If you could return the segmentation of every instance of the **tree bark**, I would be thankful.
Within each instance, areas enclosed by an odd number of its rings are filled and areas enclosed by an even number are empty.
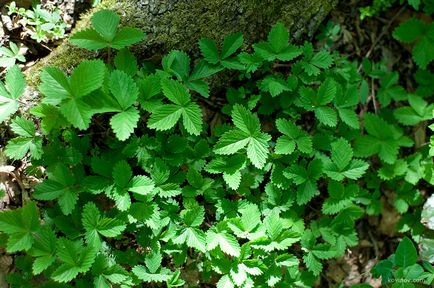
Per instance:
[[[220,41],[228,34],[240,31],[244,34],[245,42],[244,48],[248,47],[253,43],[265,38],[271,26],[278,21],[282,22],[290,29],[292,38],[295,41],[303,36],[311,37],[320,23],[333,8],[339,0],[179,0],[107,0],[98,8],[111,9],[121,14],[121,25],[141,28],[147,35],[147,39],[133,48],[134,52],[139,60],[148,59],[158,60],[163,55],[173,49],[184,50],[194,57],[198,54],[197,41],[202,37],[206,37]],[[40,69],[49,65],[55,65],[67,70],[76,65],[84,59],[97,56],[94,52],[88,52],[73,46],[69,41],[64,41],[64,43],[26,72],[32,83],[37,83]],[[77,24],[76,31],[89,26],[91,16],[94,9],[83,16],[81,21]]]

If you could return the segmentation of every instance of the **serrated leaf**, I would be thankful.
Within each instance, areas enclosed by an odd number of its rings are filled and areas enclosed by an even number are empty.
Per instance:
[[[39,216],[36,204],[31,202],[24,206],[24,207],[0,213],[0,230],[8,235],[8,241],[6,245],[6,249],[9,254],[17,251],[30,249],[34,241],[34,240],[32,235],[40,229]]]
[[[77,32],[72,35],[69,39],[74,45],[90,50],[96,50],[108,47],[108,43],[106,41],[96,30],[92,29],[86,29]]]
[[[323,124],[330,127],[335,127],[337,124],[337,115],[336,111],[332,108],[327,106],[321,106],[323,107],[319,107],[315,108],[315,115],[318,120]]]
[[[245,133],[239,130],[230,130],[222,135],[222,136],[214,147],[214,152],[218,154],[227,155],[233,154],[242,149],[248,144],[250,140],[248,135]]]
[[[130,46],[145,39],[145,35],[141,30],[134,28],[128,27],[124,27],[119,30],[116,34],[116,35],[113,39],[111,45],[111,47],[118,50],[128,46]]]
[[[231,256],[238,257],[239,257],[241,250],[240,246],[238,242],[234,236],[229,234],[225,232],[221,232],[217,233],[212,231],[208,231],[207,234],[207,248],[208,250],[212,250],[216,248],[218,246],[220,247],[221,251]]]
[[[233,106],[233,109],[231,115],[232,116],[232,120],[235,126],[242,131],[251,135],[256,133],[260,131],[260,125],[258,117],[251,112],[247,110],[244,106],[237,104]]]
[[[148,127],[160,131],[168,130],[174,127],[178,121],[182,114],[182,110],[179,106],[172,104],[167,104],[169,105],[164,105],[157,109],[150,117],[148,121]]]
[[[154,183],[149,177],[138,175],[139,176],[134,176],[131,181],[128,190],[134,193],[136,193],[142,195],[146,195],[151,192],[154,188],[155,187]]]
[[[100,34],[105,41],[110,42],[112,41],[116,34],[116,31],[119,24],[120,18],[116,13],[111,10],[101,10],[95,13],[94,13],[91,19],[93,28]]]
[[[93,113],[91,107],[85,102],[79,99],[70,99],[60,105],[60,110],[62,114],[68,121],[70,123],[75,127],[81,130],[85,130],[89,127]]]
[[[131,77],[123,71],[116,70],[111,73],[109,86],[111,92],[122,110],[126,110],[136,102],[139,92],[137,85]]]
[[[179,82],[175,80],[169,79],[162,79],[161,82],[162,89],[165,96],[176,105],[183,106],[187,105],[190,101],[191,97],[186,87]]]
[[[242,46],[243,42],[243,34],[239,32],[226,36],[224,39],[222,47],[221,57],[222,59],[226,59],[227,58],[233,54]],[[215,64],[217,63],[213,63],[209,61],[210,63]]]
[[[287,29],[283,23],[279,22],[272,27],[272,28],[268,35],[267,39],[274,52],[278,53],[288,46],[289,42],[289,34]]]
[[[199,40],[199,46],[202,54],[206,61],[212,64],[216,64],[218,63],[220,59],[218,51],[217,46],[214,40],[209,39],[205,38],[203,38]]]
[[[416,263],[417,259],[418,258],[416,249],[410,239],[406,237],[404,237],[400,242],[396,250],[395,255],[395,264],[401,267],[408,267]]]
[[[116,114],[110,119],[110,124],[115,134],[117,139],[121,141],[128,139],[133,132],[136,127],[140,117],[139,111],[135,107],[131,107],[126,110]]]
[[[195,103],[189,103],[188,105],[183,108],[182,109],[182,114],[183,124],[189,134],[195,135],[199,135],[201,133],[202,127],[202,111],[200,107]]]
[[[79,98],[89,94],[102,86],[104,80],[105,72],[105,67],[104,63],[100,60],[85,60],[80,63],[74,70],[71,75],[70,80],[70,85],[72,93],[75,98]]]

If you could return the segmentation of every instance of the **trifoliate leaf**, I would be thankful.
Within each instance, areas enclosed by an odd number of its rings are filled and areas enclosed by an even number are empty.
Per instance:
[[[22,250],[28,250],[31,248],[34,241],[33,234],[39,231],[40,227],[39,218],[39,214],[35,202],[31,202],[24,206],[24,207],[0,213],[0,230],[8,235],[8,240],[6,245],[6,249],[8,253],[16,252]]]
[[[68,282],[75,278],[80,273],[84,273],[88,271],[91,267],[95,259],[96,254],[98,250],[96,247],[86,246],[88,247],[83,247],[83,243],[79,240],[74,242],[61,237],[57,242],[58,246],[57,251],[57,255],[63,264],[60,265],[52,274],[52,278],[56,281],[62,283]]]

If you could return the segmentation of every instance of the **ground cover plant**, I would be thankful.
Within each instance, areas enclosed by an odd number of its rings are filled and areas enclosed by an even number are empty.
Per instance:
[[[426,254],[419,256],[415,244],[432,239],[432,226],[421,224],[422,207],[433,184],[433,151],[428,123],[434,116],[431,55],[421,56],[417,47],[432,45],[432,25],[413,20],[398,27],[393,34],[398,41],[415,43],[413,56],[418,69],[414,76],[415,89],[409,92],[399,83],[399,73],[368,59],[358,63],[328,49],[317,49],[309,42],[299,45],[289,43],[290,33],[282,23],[273,24],[266,40],[244,48],[242,32],[228,35],[221,44],[203,37],[198,44],[202,57],[194,61],[183,51],[174,50],[163,57],[161,63],[142,63],[127,48],[146,38],[144,33],[132,27],[119,28],[119,16],[106,9],[92,16],[92,27],[72,35],[70,41],[81,48],[106,51],[104,59],[85,60],[68,74],[56,67],[47,67],[41,72],[40,102],[27,113],[18,113],[26,84],[18,66],[9,68],[0,87],[0,122],[8,122],[13,136],[3,150],[10,160],[30,159],[27,173],[42,179],[21,209],[0,212],[0,242],[8,253],[18,253],[15,272],[7,277],[12,287],[89,287],[90,282],[96,287],[313,287],[317,284],[328,260],[342,258],[353,247],[359,245],[357,225],[369,216],[383,214],[385,193],[390,193],[391,204],[401,215],[397,230],[406,235],[389,258],[378,261],[371,274],[392,287],[412,287],[433,285],[434,271]],[[205,114],[207,105],[215,105],[214,86],[208,82],[224,73],[232,75],[235,80],[226,90],[226,99],[214,116]],[[409,38],[406,24],[419,27],[419,34]],[[379,89],[372,93],[372,82],[378,82]],[[368,283],[353,287],[371,287]]]

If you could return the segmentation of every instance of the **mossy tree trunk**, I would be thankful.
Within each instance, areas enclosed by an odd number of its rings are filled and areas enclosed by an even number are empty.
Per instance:
[[[265,38],[271,26],[278,21],[283,22],[290,30],[293,39],[299,39],[303,36],[311,37],[319,24],[336,4],[339,0],[181,0],[106,0],[98,9],[105,8],[117,11],[121,16],[123,25],[136,27],[141,29],[147,33],[147,39],[133,48],[139,59],[158,59],[167,52],[173,49],[178,49],[186,51],[194,57],[197,53],[197,42],[200,37],[207,37],[221,41],[224,36],[239,31],[243,32],[245,40],[245,48],[257,41]],[[48,65],[56,65],[67,70],[76,65],[85,58],[94,57],[94,53],[86,52],[73,46],[66,40],[63,44],[27,72],[28,77],[32,80],[37,80],[39,70]],[[83,16],[76,29],[81,29],[89,25],[89,20],[94,10]]]

